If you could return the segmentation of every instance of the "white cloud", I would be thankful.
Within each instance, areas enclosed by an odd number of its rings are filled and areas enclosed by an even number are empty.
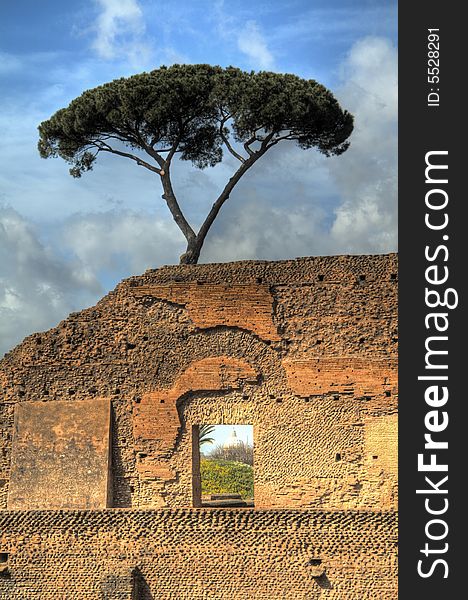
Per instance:
[[[333,238],[344,248],[351,252],[388,252],[396,249],[397,239],[397,129],[398,107],[397,51],[387,39],[370,37],[359,41],[354,45],[342,67],[342,77],[345,82],[338,94],[341,103],[355,115],[355,130],[352,136],[350,149],[331,165],[331,172],[343,197],[343,202],[336,212],[336,217],[331,233]]]
[[[0,207],[0,261],[2,272],[0,279],[0,356],[27,335],[54,326],[71,312],[95,303],[106,290],[111,289],[124,277],[142,272],[148,268],[174,263],[185,248],[183,236],[170,218],[166,220],[147,213],[115,210],[103,213],[77,214],[55,225],[47,245],[39,237],[37,229],[16,211],[8,207]]]
[[[146,63],[152,51],[150,45],[145,38],[146,29],[142,10],[137,0],[95,0],[101,10],[98,16],[94,27],[96,35],[93,45],[94,49],[101,58],[108,60],[113,60],[126,56],[133,63]]]
[[[310,2],[309,7],[302,9],[300,19],[291,11],[286,18],[273,29],[271,36],[276,42],[289,44],[293,42],[310,41],[312,31],[314,42],[319,48],[331,40],[339,40],[349,44],[353,40],[366,35],[370,27],[379,35],[392,33],[396,33],[397,25],[397,2],[363,2],[339,3],[329,2],[320,8],[314,3]]]
[[[247,20],[237,17],[229,7],[226,8],[224,0],[218,0],[213,3],[211,14],[218,35],[229,43],[235,43],[239,51],[247,57],[247,62],[249,67],[255,69],[273,69],[274,65],[274,57],[268,46],[267,42],[256,21],[252,19]]]
[[[397,51],[387,39],[373,37],[362,39],[352,47],[342,66],[341,75],[343,83],[336,94],[342,106],[355,115],[355,126],[349,150],[340,157],[325,158],[312,151],[303,151],[291,144],[280,145],[259,162],[240,183],[223,209],[209,235],[201,257],[204,262],[253,258],[273,259],[309,255],[376,253],[395,251],[397,244]]]
[[[273,56],[269,50],[266,42],[255,21],[249,20],[238,34],[237,42],[239,50],[248,56],[254,68],[267,69],[272,69],[274,64]]]
[[[321,227],[324,211],[312,203],[295,205],[288,207],[277,203],[273,205],[253,190],[246,189],[241,198],[237,198],[238,202],[227,207],[222,222],[218,223],[209,234],[199,262],[205,263],[238,260],[279,260],[287,258],[314,254],[314,249],[323,246],[326,237]]]
[[[114,210],[100,213],[75,215],[66,220],[58,232],[58,238],[63,245],[76,256],[84,267],[96,273],[107,271],[114,278],[119,278],[167,263],[172,264],[184,250],[184,237],[169,216],[165,219],[143,212],[134,212],[126,210]]]
[[[37,232],[27,221],[11,208],[0,207],[0,262],[2,269],[0,280],[0,355],[33,331],[42,330],[54,325],[71,311],[95,300],[102,292],[102,288],[93,273],[85,269],[74,260],[65,261],[40,241]]]

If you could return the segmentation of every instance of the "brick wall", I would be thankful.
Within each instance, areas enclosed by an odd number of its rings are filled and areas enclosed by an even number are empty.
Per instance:
[[[140,511],[115,510],[86,512],[70,511],[0,512],[0,545],[9,555],[9,574],[0,576],[0,600],[98,600],[209,600],[277,600],[352,599],[395,600],[396,596],[396,513],[277,511],[182,509],[178,510]]]
[[[72,315],[49,332],[32,335],[0,362],[2,421],[3,436],[0,451],[0,506],[6,506],[9,475],[14,404],[25,401],[72,402],[102,397],[111,400],[113,411],[112,466],[114,507],[192,507],[192,424],[253,424],[255,440],[255,501],[257,507],[287,507],[376,509],[396,507],[396,457],[393,438],[384,433],[390,415],[396,415],[396,256],[385,256],[312,258],[278,262],[246,262],[214,265],[164,267],[124,281],[94,307]],[[368,460],[369,426],[375,430],[372,443],[376,458]]]
[[[0,361],[0,557],[8,555],[8,566],[0,562],[0,598],[112,598],[121,600],[176,598],[217,600],[315,598],[390,600],[396,598],[397,414],[397,263],[396,255],[309,258],[277,262],[252,261],[209,265],[164,267],[124,281],[94,307],[71,315],[52,330],[30,336]],[[88,511],[9,511],[9,483],[19,463],[15,448],[15,407],[33,403],[74,407],[74,414],[89,411],[95,401],[111,407],[109,510]],[[252,424],[254,433],[255,510],[193,509],[193,432],[199,424]],[[74,490],[73,508],[86,508],[86,498]],[[49,508],[60,508],[60,485],[57,481],[55,503]],[[83,473],[77,443],[76,468]],[[65,421],[58,419],[54,426],[61,433]],[[96,439],[81,446],[95,448]]]

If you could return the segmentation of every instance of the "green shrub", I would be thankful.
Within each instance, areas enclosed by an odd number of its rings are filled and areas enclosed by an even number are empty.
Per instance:
[[[202,488],[202,494],[205,495],[227,493],[237,493],[241,495],[243,499],[253,498],[253,488],[254,482],[253,467],[248,465],[232,461],[218,460],[202,459],[200,465]]]

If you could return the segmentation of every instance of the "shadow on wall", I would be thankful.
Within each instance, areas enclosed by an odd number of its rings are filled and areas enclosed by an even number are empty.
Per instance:
[[[112,573],[105,575],[101,581],[101,591],[100,600],[118,600],[125,597],[134,600],[155,600],[143,575],[138,566],[123,573],[118,574]]]
[[[111,464],[112,477],[111,478],[112,494],[110,500],[110,506],[117,508],[132,507],[132,495],[134,491],[134,485],[129,477],[125,474],[124,466],[126,463],[126,458],[122,450],[122,440],[119,440],[117,420],[115,409],[112,409],[112,425],[111,429],[112,441],[111,451],[112,455]],[[124,405],[124,401],[119,401]]]
[[[143,575],[137,566],[133,571],[133,579],[134,583],[133,592],[133,596],[132,600],[154,600],[154,596],[153,596],[149,587]]]
[[[333,587],[330,581],[325,573],[322,574],[322,575],[316,578],[316,581],[319,586],[323,589],[332,589]]]

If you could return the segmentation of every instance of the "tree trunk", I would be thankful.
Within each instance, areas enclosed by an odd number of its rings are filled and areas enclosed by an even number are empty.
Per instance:
[[[193,230],[183,216],[172,189],[168,172],[162,177],[165,193],[163,197],[166,201],[177,224],[184,234],[187,240],[187,249],[185,253],[180,256],[180,264],[197,264],[203,244],[207,234],[220,210],[235,186],[246,171],[265,153],[268,148],[262,148],[246,159],[230,179],[217,199],[214,203],[201,227],[196,235]]]
[[[187,248],[185,253],[180,256],[180,260],[179,264],[197,264],[198,262],[202,246],[203,246],[204,239],[197,237],[187,243]]]

